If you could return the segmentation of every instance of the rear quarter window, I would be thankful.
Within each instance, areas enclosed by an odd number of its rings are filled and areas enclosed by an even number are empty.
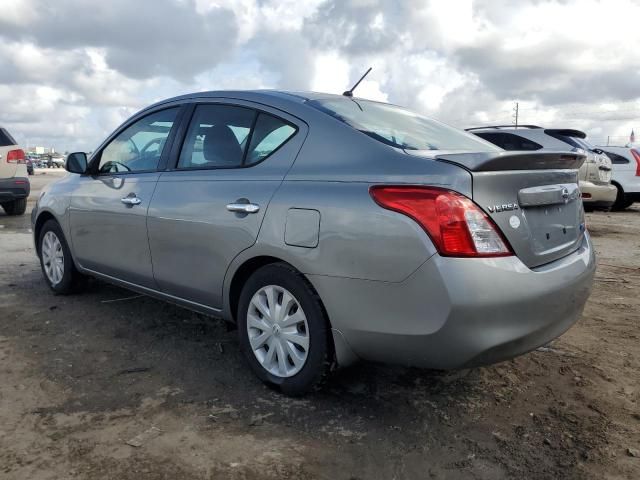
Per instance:
[[[16,141],[14,139],[4,128],[0,128],[0,147],[4,147],[8,146],[17,145]]]
[[[610,158],[613,164],[629,164],[630,162],[628,159],[621,155],[611,152],[603,150],[606,155]]]

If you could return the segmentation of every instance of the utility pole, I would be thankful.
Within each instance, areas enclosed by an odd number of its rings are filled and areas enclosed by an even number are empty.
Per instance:
[[[515,126],[516,130],[518,128],[519,110],[519,104],[517,101],[515,104],[514,111],[514,115],[513,115],[515,122]]]

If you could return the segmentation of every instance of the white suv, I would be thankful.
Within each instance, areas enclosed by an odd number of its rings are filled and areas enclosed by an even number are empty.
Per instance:
[[[466,129],[470,132],[506,150],[528,151],[539,150],[551,150],[560,151],[564,150],[581,151],[586,154],[587,159],[580,169],[578,176],[580,189],[585,209],[610,209],[616,200],[617,188],[611,183],[612,169],[612,163],[606,154],[586,141],[586,134],[582,131],[570,129],[547,129],[533,125],[524,125],[517,128],[512,125],[504,125]]]
[[[624,147],[612,146],[598,146],[598,148],[605,152],[612,162],[613,172],[612,179],[612,183],[617,189],[617,194],[616,201],[612,208],[615,210],[621,210],[626,208],[635,202],[640,202],[640,146],[628,146]]]
[[[25,156],[24,151],[18,146],[13,138],[4,128],[0,127],[0,204],[7,215],[21,215],[25,213],[27,202],[27,198],[30,192],[30,187]]]

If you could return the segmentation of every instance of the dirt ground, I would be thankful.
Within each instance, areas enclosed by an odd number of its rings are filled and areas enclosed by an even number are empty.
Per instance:
[[[322,392],[300,399],[288,399],[263,386],[250,373],[238,351],[236,333],[218,321],[96,281],[81,296],[55,297],[44,283],[31,241],[29,217],[9,218],[0,213],[0,479],[275,479],[411,479],[434,478],[479,479],[520,478],[636,479],[640,478],[640,206],[625,212],[588,214],[588,227],[596,244],[599,264],[594,290],[581,320],[550,347],[495,366],[449,373],[363,364],[340,371]],[[43,184],[63,173],[35,171],[31,205]]]

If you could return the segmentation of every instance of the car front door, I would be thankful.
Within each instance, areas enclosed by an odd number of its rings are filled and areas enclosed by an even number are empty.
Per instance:
[[[242,251],[255,243],[269,202],[294,160],[303,142],[306,126],[298,120],[283,114],[256,110],[247,103],[213,103],[194,105],[191,119],[182,136],[184,140],[180,143],[176,140],[172,154],[175,167],[160,176],[149,211],[148,220],[149,239],[156,283],[163,292],[210,308],[220,308],[222,304],[222,287],[225,273],[231,261]]]
[[[133,121],[122,129],[92,158],[90,166],[91,174],[80,177],[77,189],[72,193],[70,209],[70,221],[71,237],[76,260],[84,268],[128,282],[150,288],[156,288],[153,276],[146,224],[148,208],[159,176],[159,168],[167,161],[168,149],[164,147],[170,144],[181,107],[172,107],[153,112]]]

